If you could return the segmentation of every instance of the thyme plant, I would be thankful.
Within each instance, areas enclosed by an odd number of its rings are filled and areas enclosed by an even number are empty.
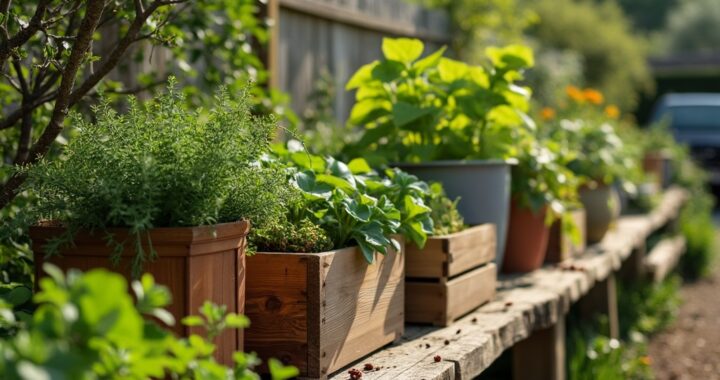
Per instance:
[[[279,216],[292,190],[287,187],[284,173],[257,165],[258,159],[269,150],[276,127],[272,119],[251,116],[248,91],[241,92],[234,100],[226,90],[217,91],[214,105],[210,109],[191,110],[185,107],[184,99],[171,80],[166,93],[144,104],[131,99],[128,113],[116,113],[105,102],[95,109],[95,122],[89,122],[75,114],[71,119],[80,133],[65,147],[63,160],[44,161],[25,169],[28,176],[27,188],[40,195],[34,205],[26,210],[25,221],[32,223],[46,218],[67,226],[66,243],[79,228],[103,232],[112,227],[124,227],[130,230],[137,252],[134,262],[136,273],[147,256],[142,249],[145,232],[153,227],[192,226],[249,219],[253,223],[270,222]],[[126,242],[116,242],[119,251]]]

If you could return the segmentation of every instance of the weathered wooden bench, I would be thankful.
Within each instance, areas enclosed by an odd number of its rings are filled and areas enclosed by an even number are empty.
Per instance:
[[[680,248],[679,239],[660,243],[648,257],[645,248],[647,238],[654,232],[676,219],[687,196],[684,190],[672,188],[665,193],[659,206],[651,214],[621,217],[617,226],[601,243],[588,248],[583,256],[524,275],[500,276],[496,299],[462,318],[450,326],[442,328],[427,326],[407,325],[405,334],[400,341],[332,375],[329,379],[349,379],[348,370],[353,367],[363,372],[362,379],[418,379],[472,379],[489,367],[505,350],[513,349],[513,374],[516,379],[565,379],[565,315],[576,301],[583,314],[601,313],[607,315],[612,337],[618,334],[617,304],[615,286],[616,275],[640,280],[652,272],[653,279],[659,276],[664,277],[677,262],[665,258],[677,256],[667,253],[672,242],[673,253]],[[370,364],[373,370],[364,370],[366,364]]]

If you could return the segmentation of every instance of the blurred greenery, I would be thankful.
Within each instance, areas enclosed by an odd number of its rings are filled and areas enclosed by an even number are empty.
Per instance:
[[[617,105],[626,110],[631,109],[636,105],[638,91],[651,91],[653,86],[652,78],[646,60],[646,44],[642,38],[634,35],[629,21],[619,6],[611,1],[600,3],[575,0],[527,0],[526,5],[538,15],[540,21],[528,30],[529,36],[541,46],[562,51],[573,51],[579,54],[582,62],[584,82],[578,84],[595,88],[604,93],[609,102]]]
[[[720,1],[714,0],[685,0],[680,2],[677,8],[673,9],[668,19],[667,25],[662,35],[668,53],[678,54],[697,53],[713,53],[720,52]]]

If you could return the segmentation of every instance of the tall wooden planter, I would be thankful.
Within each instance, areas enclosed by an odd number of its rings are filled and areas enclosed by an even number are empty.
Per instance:
[[[406,321],[418,323],[431,323],[437,326],[447,326],[459,318],[494,298],[497,278],[497,270],[494,261],[496,249],[496,233],[495,226],[491,224],[482,224],[454,234],[429,238],[425,247],[421,249],[412,244],[407,245],[406,264],[406,294],[405,305]]]
[[[318,254],[278,253],[258,253],[248,259],[246,314],[251,319],[251,327],[246,331],[245,346],[248,351],[254,351],[263,359],[274,357],[299,368],[301,377],[321,378],[401,337],[404,330],[404,252],[389,251],[387,255],[376,254],[374,264],[367,264],[358,248],[352,247]]]
[[[556,220],[551,227],[547,250],[546,252],[545,263],[557,263],[562,262],[568,259],[582,255],[585,251],[586,231],[586,217],[584,208],[574,209],[569,212],[580,233],[580,242],[576,244],[572,241],[571,237],[563,232],[562,219]]]
[[[245,301],[245,245],[250,223],[244,221],[197,227],[156,228],[149,231],[153,249],[157,255],[157,259],[144,263],[143,270],[153,275],[157,283],[167,286],[172,293],[172,302],[168,308],[177,321],[172,330],[180,336],[187,336],[192,333],[204,334],[203,328],[183,326],[179,321],[187,315],[196,314],[205,301],[226,305],[229,312],[243,313]],[[111,265],[110,259],[113,249],[109,247],[104,233],[92,234],[82,230],[75,236],[73,245],[61,249],[60,254],[46,258],[44,247],[48,241],[62,234],[65,230],[61,227],[45,225],[30,228],[36,266],[36,278],[43,277],[42,264],[49,261],[63,270],[74,268],[85,271],[96,268],[105,268],[123,275],[130,281],[132,260],[135,255],[134,244],[126,229],[113,229],[114,239],[119,242],[127,240],[118,266]],[[215,340],[217,347],[216,358],[223,363],[229,364],[233,362],[232,355],[235,351],[242,350],[243,336],[241,330],[227,330]],[[148,254],[151,248],[145,245],[145,249]]]

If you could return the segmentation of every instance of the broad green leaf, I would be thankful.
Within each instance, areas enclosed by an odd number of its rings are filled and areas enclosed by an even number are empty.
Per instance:
[[[22,286],[18,286],[2,297],[11,305],[14,306],[19,306],[24,304],[31,300],[32,296],[32,292],[29,287]]]
[[[356,190],[354,185],[342,178],[333,175],[325,174],[316,174],[316,181],[320,184],[326,184],[338,189],[348,194],[352,194]]]
[[[372,70],[372,78],[380,81],[384,83],[392,82],[403,77],[403,72],[405,71],[405,67],[402,63],[394,61],[384,61],[376,65]]]
[[[326,200],[330,198],[332,194],[332,187],[324,183],[318,183],[314,173],[307,171],[296,173],[295,178],[298,187],[304,194],[312,199],[324,199]]]
[[[450,83],[458,80],[464,78],[468,74],[469,70],[469,66],[462,62],[448,58],[442,58],[438,66],[438,71],[440,75],[441,80],[445,82]]]
[[[408,65],[417,59],[422,55],[424,49],[424,45],[420,40],[405,38],[384,38],[382,44],[382,50],[386,59],[396,61]]]
[[[282,364],[279,360],[272,358],[268,359],[268,367],[272,380],[285,380],[294,378],[299,376],[299,371],[296,367],[292,366],[286,366]]]
[[[407,219],[411,219],[419,215],[431,213],[431,209],[425,205],[419,202],[423,200],[417,200],[407,194],[404,198],[404,209],[406,214],[405,217]]]
[[[397,127],[401,128],[410,123],[422,117],[432,113],[436,110],[432,108],[423,108],[401,101],[394,104],[392,108],[393,121]]]
[[[350,124],[361,126],[374,121],[380,117],[385,116],[390,114],[392,110],[392,104],[389,100],[370,98],[357,102],[353,107],[349,119]]]
[[[344,198],[342,203],[344,210],[354,219],[360,222],[367,223],[370,219],[372,213],[369,205],[365,204],[361,204],[351,199]]]
[[[431,68],[437,67],[447,48],[444,46],[435,52],[415,62],[412,67],[416,72],[421,73]]]
[[[373,69],[381,62],[375,61],[361,67],[351,78],[346,85],[346,90],[350,90],[355,89],[364,85],[372,80],[372,75]]]
[[[349,162],[348,167],[353,174],[365,174],[371,172],[372,170],[365,159],[361,158],[355,158]]]
[[[506,69],[507,70],[520,70],[530,68],[534,66],[534,56],[531,48],[521,45],[510,45],[502,48],[494,47],[489,47],[485,50],[486,54],[490,59],[494,66]]]
[[[297,165],[302,169],[306,170],[310,170],[314,172],[321,172],[325,170],[325,161],[321,156],[312,155],[308,153],[303,151],[304,152],[297,152],[290,154],[290,159]]]
[[[232,313],[227,315],[225,320],[228,327],[235,328],[246,328],[250,326],[250,322],[249,318],[243,315]]]

